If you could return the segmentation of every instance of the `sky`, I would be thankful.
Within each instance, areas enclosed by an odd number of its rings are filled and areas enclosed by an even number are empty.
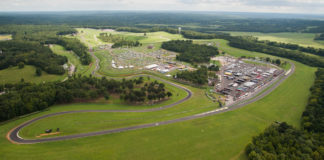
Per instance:
[[[219,11],[242,12],[263,12],[286,13],[319,14],[324,14],[324,0],[0,0],[0,11],[65,11],[110,10],[135,10],[158,11]]]

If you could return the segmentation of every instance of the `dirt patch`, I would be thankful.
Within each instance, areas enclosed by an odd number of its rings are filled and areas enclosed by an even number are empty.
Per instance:
[[[38,138],[46,136],[56,135],[62,133],[60,132],[55,132],[51,133],[47,133],[41,134],[39,136],[35,136]]]

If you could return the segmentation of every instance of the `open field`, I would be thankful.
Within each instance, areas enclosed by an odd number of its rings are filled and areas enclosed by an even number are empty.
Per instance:
[[[180,35],[176,34],[172,34],[165,32],[151,32],[146,34],[146,36],[145,37],[143,33],[120,32],[114,31],[107,31],[94,29],[84,28],[79,28],[77,29],[79,33],[77,36],[79,38],[84,38],[85,42],[93,46],[97,46],[103,44],[109,44],[105,42],[104,42],[97,38],[97,35],[98,37],[100,33],[105,33],[124,36],[134,40],[139,40],[140,43],[147,44],[162,43],[160,42],[168,41],[174,39],[185,39]]]
[[[68,74],[61,75],[47,74],[46,72],[42,71],[42,76],[38,77],[35,73],[36,68],[34,66],[26,65],[25,66],[23,69],[19,69],[17,66],[1,70],[0,71],[0,83],[9,83],[20,82],[21,80],[21,78],[23,78],[25,82],[33,82],[37,83],[44,82],[60,80],[63,80],[67,75]]]
[[[12,39],[12,35],[8,34],[0,34],[0,41],[11,40]]]
[[[286,43],[292,43],[297,44],[303,46],[309,46],[317,48],[324,48],[324,41],[314,41],[316,34],[312,33],[267,33],[249,32],[227,32],[234,36],[251,36],[258,37],[260,41],[261,40],[265,40],[281,42]]]

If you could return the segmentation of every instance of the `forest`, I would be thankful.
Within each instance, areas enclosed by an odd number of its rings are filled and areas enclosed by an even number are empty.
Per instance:
[[[273,32],[301,32],[324,33],[324,22],[308,17],[305,19],[296,19],[301,17],[297,15],[286,15],[279,17],[282,15],[274,14],[256,13],[252,14],[246,13],[240,13],[204,12],[185,12],[181,13],[177,12],[155,12],[151,13],[145,12],[115,11],[89,11],[87,12],[48,12],[40,14],[36,12],[26,13],[22,12],[18,13],[3,13],[0,17],[0,25],[5,24],[31,24],[42,25],[46,24],[55,25],[70,25],[75,27],[100,28],[133,27],[146,28],[170,26],[170,27],[175,28],[181,26],[186,30],[193,30],[201,32],[208,32],[210,33],[220,31],[231,31],[254,32],[262,32],[266,33]]]
[[[40,68],[48,73],[55,74],[62,74],[66,73],[62,65],[66,63],[67,62],[67,58],[59,55],[54,54],[49,48],[36,42],[26,41],[18,41],[14,40],[12,41],[6,41],[0,42],[0,49],[2,50],[2,54],[0,54],[0,69],[5,69],[11,66],[16,66],[20,63],[28,64],[29,65],[33,65]]]
[[[92,77],[87,77],[79,75],[75,76],[63,82],[50,82],[38,84],[21,82],[14,84],[8,84],[0,85],[0,92],[4,92],[4,94],[0,95],[0,121],[3,121],[11,119],[15,117],[42,110],[56,104],[69,103],[82,100],[82,101],[93,100],[102,97],[108,100],[111,94],[119,95],[122,100],[131,103],[142,103],[148,101],[152,103],[158,101],[171,97],[172,93],[166,90],[164,84],[156,81],[145,83],[144,78],[142,77],[136,79],[119,81],[111,79],[109,80],[105,78],[100,79]]]
[[[203,66],[200,67],[200,68],[195,71],[183,71],[176,74],[175,78],[186,81],[190,82],[195,84],[202,85],[206,84],[208,81],[208,71],[207,67]]]
[[[62,25],[4,25],[0,27],[0,33],[12,34],[13,40],[4,42],[1,42],[0,47],[3,51],[9,53],[4,54],[0,57],[1,69],[7,68],[11,65],[14,66],[21,62],[39,67],[48,73],[55,74],[63,74],[64,72],[62,65],[68,61],[65,57],[59,56],[53,53],[48,46],[50,44],[57,44],[61,45],[67,49],[67,50],[71,50],[80,57],[81,62],[86,65],[91,63],[91,56],[87,53],[88,49],[85,45],[75,38],[68,38],[61,36],[64,34],[74,34],[78,32],[70,26]]]
[[[300,130],[293,127],[289,125],[285,122],[277,122],[268,127],[264,132],[257,136],[253,138],[252,142],[246,147],[245,151],[247,155],[249,160],[262,160],[260,159],[271,160],[275,159],[282,160],[290,159],[299,160],[303,160],[307,159],[320,160],[324,159],[324,89],[324,69],[320,68],[316,73],[316,78],[314,84],[311,89],[311,95],[310,95],[306,109],[303,113],[302,118],[302,129]]]
[[[308,104],[302,116],[303,121],[302,122],[304,129],[310,132],[323,133],[324,133],[324,69],[319,69],[316,73],[316,79],[311,89],[311,95],[309,98]]]
[[[193,64],[201,63],[205,63],[209,62],[211,57],[218,55],[219,53],[217,48],[212,46],[201,45],[197,44],[193,44],[192,40],[171,40],[173,41],[163,42],[162,47],[164,49],[180,53],[176,58],[177,60],[187,62]]]

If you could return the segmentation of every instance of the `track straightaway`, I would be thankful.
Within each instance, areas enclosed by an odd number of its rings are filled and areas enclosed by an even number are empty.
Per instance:
[[[140,110],[89,110],[69,111],[54,113],[35,118],[22,124],[15,128],[10,131],[7,135],[8,140],[14,143],[21,144],[30,144],[56,141],[72,139],[85,137],[101,135],[114,133],[123,132],[127,131],[152,127],[190,120],[204,117],[226,112],[234,110],[242,107],[257,101],[261,99],[270,93],[275,89],[285,80],[294,73],[295,69],[295,65],[291,62],[291,69],[288,74],[284,74],[275,81],[273,81],[266,86],[271,86],[266,91],[262,90],[255,94],[256,96],[244,101],[240,101],[232,105],[223,107],[223,108],[210,111],[189,116],[170,120],[139,125],[133,126],[114,129],[85,133],[63,136],[55,137],[39,139],[24,139],[19,136],[19,131],[23,128],[36,121],[53,116],[72,113],[97,112],[147,112],[156,111],[172,107],[185,101],[192,97],[192,93],[189,89],[168,81],[158,78],[157,79],[174,86],[185,90],[188,94],[187,96],[179,101],[172,104],[157,108],[148,109]]]

